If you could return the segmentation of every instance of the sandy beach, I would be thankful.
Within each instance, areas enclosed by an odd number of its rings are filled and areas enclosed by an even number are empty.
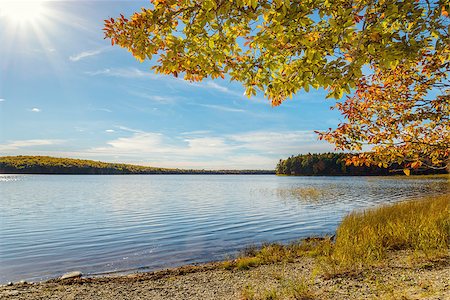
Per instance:
[[[450,256],[430,262],[426,260],[414,259],[406,252],[394,252],[378,266],[356,273],[327,278],[317,269],[317,261],[313,258],[304,257],[293,262],[264,265],[244,270],[227,270],[222,267],[222,263],[212,263],[196,266],[185,266],[173,269],[114,277],[90,278],[82,278],[63,280],[52,280],[40,283],[18,283],[11,286],[1,286],[0,291],[0,299],[442,299],[450,299]],[[287,287],[293,284],[302,287],[297,295],[290,294]]]

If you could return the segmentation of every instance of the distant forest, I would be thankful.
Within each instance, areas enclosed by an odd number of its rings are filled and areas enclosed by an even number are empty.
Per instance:
[[[399,165],[394,165],[386,168],[375,166],[346,166],[345,159],[352,154],[338,153],[323,153],[319,154],[308,154],[293,156],[286,159],[281,159],[277,165],[276,172],[279,175],[311,176],[382,176],[403,174],[402,169],[404,168]],[[411,174],[438,174],[447,173],[447,170],[423,169],[419,171],[415,170],[411,170]]]
[[[401,173],[402,166],[393,166],[389,168],[382,168],[375,166],[346,166],[345,159],[349,154],[339,153],[323,153],[321,154],[309,154],[293,156],[283,160],[280,160],[275,170],[207,170],[175,169],[150,167],[128,164],[111,163],[89,160],[51,157],[47,156],[8,156],[0,157],[0,174],[82,174],[105,175],[136,174],[271,174],[305,176],[368,176],[393,175]],[[412,173],[419,174],[434,174],[447,173],[446,170],[430,170],[412,171]]]
[[[151,167],[142,166],[127,164],[109,163],[90,160],[86,160],[66,158],[60,158],[45,156],[5,156],[0,158],[0,174],[88,174],[103,175],[136,174],[275,174],[275,170],[196,170],[174,169]]]

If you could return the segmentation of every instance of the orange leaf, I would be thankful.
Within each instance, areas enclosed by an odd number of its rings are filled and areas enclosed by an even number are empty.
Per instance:
[[[412,168],[415,169],[419,168],[421,166],[421,162],[417,161],[418,162],[413,162],[411,165]]]

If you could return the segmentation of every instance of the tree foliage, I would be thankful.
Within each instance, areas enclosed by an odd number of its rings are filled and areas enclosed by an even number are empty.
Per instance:
[[[320,137],[334,143],[338,149],[345,150],[360,151],[364,145],[373,145],[371,152],[365,152],[351,158],[353,163],[357,165],[364,163],[387,167],[389,162],[404,164],[406,174],[410,169],[429,168],[444,168],[449,165],[450,127],[450,99],[448,82],[444,83],[450,64],[447,51],[446,55],[438,55],[427,52],[423,54],[423,58],[419,64],[403,64],[389,70],[383,71],[376,69],[374,73],[359,80],[354,95],[341,102],[337,103],[336,107],[346,117],[346,122],[341,123],[335,130],[320,133]]]
[[[361,156],[356,163],[375,162],[385,164],[395,162],[403,157],[412,163],[440,162],[448,160],[448,153],[440,146],[449,142],[448,118],[441,114],[448,112],[449,34],[449,0],[211,0],[151,0],[149,6],[127,18],[122,15],[105,21],[105,35],[111,42],[127,49],[141,61],[155,59],[153,68],[157,73],[170,74],[176,77],[183,75],[186,80],[199,81],[207,77],[216,78],[226,76],[243,84],[249,97],[261,91],[274,105],[278,105],[302,89],[325,88],[329,97],[339,98],[356,90],[355,96],[337,105],[349,122],[322,136],[342,149],[357,149],[365,142],[378,145],[379,161]],[[442,130],[440,136],[434,135],[424,143],[417,144],[405,135],[419,134],[415,139],[425,136],[434,129]],[[384,133],[390,122],[395,122],[393,128]],[[380,134],[371,132],[378,127]],[[367,66],[373,69],[369,72],[365,71]],[[366,123],[373,120],[373,126]],[[371,110],[366,115],[364,109]]]
[[[276,168],[276,173],[282,175],[311,176],[376,176],[397,175],[399,170],[400,172],[404,166],[395,163],[388,168],[381,166],[360,164],[356,166],[348,162],[354,155],[343,153],[326,153],[310,154],[310,153],[290,157],[280,160]],[[421,169],[420,172],[414,171],[417,174],[434,174],[447,173],[443,170],[429,169]]]

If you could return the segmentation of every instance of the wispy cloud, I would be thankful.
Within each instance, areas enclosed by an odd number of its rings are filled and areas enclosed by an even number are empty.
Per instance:
[[[96,109],[92,109],[96,111],[101,111],[109,113],[112,113],[112,110],[107,108],[94,108]]]
[[[324,142],[317,141],[317,136],[311,131],[289,131],[281,132],[259,131],[231,134],[214,134],[208,131],[186,132],[181,133],[177,136],[167,136],[160,133],[137,130],[122,126],[117,127],[123,131],[132,133],[131,135],[110,140],[104,146],[88,149],[86,153],[103,157],[115,157],[135,161],[150,161],[154,166],[196,168],[204,168],[208,169],[217,168],[236,168],[241,169],[245,168],[268,169],[274,168],[278,159],[294,154],[313,152],[324,152],[332,150],[332,146]]]
[[[278,156],[280,158],[292,155],[311,153],[329,152],[334,150],[334,147],[328,143],[323,141],[319,141],[313,130],[308,130],[304,131],[285,131],[279,132],[263,131],[247,132],[229,135],[228,138],[238,144],[242,148],[251,152],[263,154],[270,157],[274,157]]]
[[[189,85],[213,91],[218,92],[232,96],[238,99],[241,99],[247,101],[251,101],[255,103],[267,105],[271,105],[270,104],[266,99],[259,97],[253,96],[250,98],[243,94],[243,87],[239,87],[239,91],[225,86],[213,81],[203,81],[205,82],[188,83]]]
[[[73,152],[61,152],[54,146],[65,142],[66,146],[68,141],[47,139],[25,140],[10,141],[0,146],[0,151],[4,154],[16,155],[29,153],[43,155],[68,156],[108,161],[125,162],[164,167],[181,168],[214,169],[273,169],[280,158],[303,153],[332,151],[332,146],[324,142],[317,141],[316,135],[311,131],[289,131],[277,132],[264,130],[230,134],[218,134],[208,131],[201,131],[183,132],[177,135],[170,136],[156,132],[150,132],[119,125],[105,130],[105,134],[110,134],[110,140],[99,146]]]
[[[131,78],[152,78],[159,77],[157,75],[137,69],[138,68],[105,68],[105,69],[94,71],[88,71],[84,73],[91,76],[108,76],[112,77]]]
[[[125,126],[119,125],[118,126],[114,126],[117,128],[123,131],[135,133],[144,133],[144,131],[137,129],[130,128]]]
[[[42,47],[31,49],[26,49],[22,50],[26,53],[29,53],[44,54],[56,53],[57,51],[56,49],[50,46],[45,47],[47,46],[42,45]]]
[[[29,110],[32,112],[36,112],[37,113],[43,111],[40,109],[35,107]]]
[[[269,105],[267,100],[260,97],[255,97],[247,98],[241,90],[238,91],[210,80],[201,82],[190,82],[180,78],[175,78],[171,76],[156,74],[149,71],[143,71],[133,67],[128,68],[109,68],[93,71],[86,71],[85,74],[92,76],[104,76],[135,79],[146,79],[170,81],[170,88],[178,87],[199,88],[212,91],[217,93],[218,92],[232,96],[238,99],[247,100],[260,104]]]
[[[211,131],[207,130],[196,130],[194,131],[189,131],[180,133],[180,135],[184,135],[182,136],[189,135],[207,135],[211,133]]]
[[[108,48],[103,47],[98,49],[84,51],[76,54],[69,57],[70,60],[75,62],[78,61],[79,61],[88,57],[95,56],[105,52]]]
[[[204,107],[209,108],[216,110],[228,112],[240,112],[238,113],[246,112],[245,110],[241,109],[235,108],[219,105],[208,104],[204,104],[190,103],[192,105]]]
[[[5,151],[18,150],[23,148],[27,148],[45,146],[54,145],[64,143],[64,141],[62,140],[46,139],[31,139],[29,140],[21,140],[9,141],[8,143],[4,144],[0,144],[0,151]]]
[[[201,85],[206,88],[214,89],[225,93],[232,94],[238,94],[238,93],[232,90],[227,87],[220,85],[215,82],[211,81],[207,81],[202,84]]]
[[[109,141],[106,146],[93,148],[88,152],[95,152],[99,154],[116,155],[142,156],[142,154],[154,156],[165,157],[169,160],[174,159],[183,159],[195,157],[201,157],[222,155],[229,152],[231,148],[227,147],[225,139],[221,137],[205,137],[185,138],[181,140],[167,137],[162,134],[153,132],[136,132],[128,137],[122,137]]]
[[[155,102],[164,103],[171,103],[175,101],[175,98],[179,98],[180,97],[175,97],[156,95],[141,92],[131,91],[130,91],[129,94],[142,98],[150,100]]]
[[[5,102],[6,100],[7,99],[1,98],[0,97],[0,102]]]
[[[210,80],[209,81],[197,82],[191,82],[182,80],[190,86],[198,87],[199,88],[211,90],[215,91],[219,91],[219,92],[235,96],[242,97],[242,94],[227,87]]]

